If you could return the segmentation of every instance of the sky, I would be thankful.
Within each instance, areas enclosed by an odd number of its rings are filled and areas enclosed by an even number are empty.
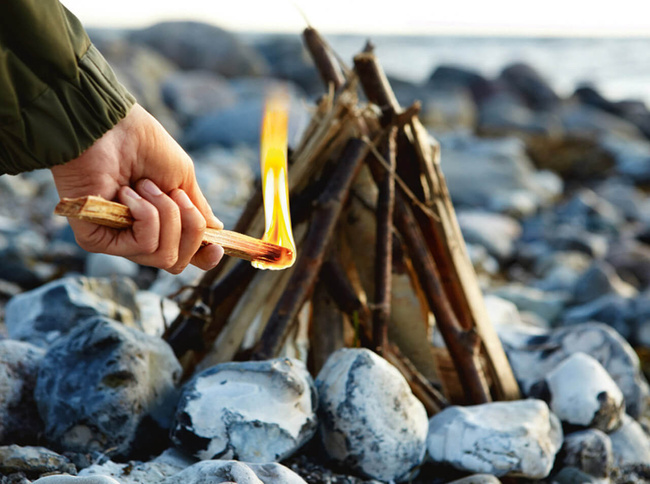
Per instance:
[[[613,2],[598,2],[591,0],[546,0],[540,1],[518,0],[265,0],[181,0],[176,2],[143,0],[112,0],[108,1],[62,0],[63,4],[79,17],[87,27],[140,27],[166,20],[199,20],[212,23],[230,30],[243,31],[299,33],[306,25],[301,10],[313,26],[325,33],[390,34],[451,34],[555,36],[650,36],[650,17],[643,6],[647,0],[617,0]]]

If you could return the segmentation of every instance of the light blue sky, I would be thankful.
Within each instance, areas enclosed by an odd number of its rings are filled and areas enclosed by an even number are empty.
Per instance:
[[[542,35],[650,36],[650,17],[643,6],[648,0],[620,0],[604,2],[589,0],[480,0],[227,0],[178,0],[173,2],[142,0],[113,0],[105,2],[82,0],[61,0],[88,26],[133,27],[145,26],[163,20],[189,19],[206,21],[232,30],[300,32],[306,25],[298,9],[303,10],[311,23],[322,32],[370,33]]]

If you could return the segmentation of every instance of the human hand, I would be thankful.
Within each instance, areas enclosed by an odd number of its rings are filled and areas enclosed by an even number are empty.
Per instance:
[[[223,228],[223,224],[216,218],[199,188],[191,159],[158,122],[137,103],[131,109],[129,114],[77,158],[62,165],[52,167],[51,171],[60,197],[79,197],[87,195],[99,195],[108,200],[116,200],[128,206],[134,218],[134,224],[130,229],[118,230],[79,220],[68,219],[77,241],[82,248],[88,251],[123,256],[137,263],[160,268],[177,275],[190,263],[206,271],[217,265],[223,255],[221,246],[210,245],[200,248],[205,227]]]

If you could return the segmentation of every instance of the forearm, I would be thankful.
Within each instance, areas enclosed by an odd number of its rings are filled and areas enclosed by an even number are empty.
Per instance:
[[[0,173],[17,173],[33,169],[50,167],[76,158],[125,116],[134,103],[134,99],[118,81],[103,57],[92,45],[78,20],[56,0],[4,0],[0,5]]]

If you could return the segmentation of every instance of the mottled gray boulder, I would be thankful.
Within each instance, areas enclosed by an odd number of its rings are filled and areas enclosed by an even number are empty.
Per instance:
[[[600,139],[606,136],[616,135],[629,140],[638,139],[642,139],[642,135],[636,126],[629,122],[618,117],[602,111],[593,107],[578,103],[566,103],[559,108],[557,112],[558,117],[567,136]]]
[[[181,376],[181,368],[170,347],[163,341],[106,318],[96,317],[87,320],[53,345],[42,360],[38,377],[35,395],[40,415],[45,423],[47,437],[57,448],[79,452],[102,451],[113,448],[113,455],[122,456],[160,451],[167,441],[166,432],[171,422],[177,395],[175,386]]]
[[[237,96],[226,79],[212,72],[203,70],[195,71],[177,71],[166,77],[162,85],[162,95],[165,102],[176,114],[179,118],[185,122],[197,117],[205,115],[234,105],[238,100]]]
[[[557,121],[554,117],[547,114],[534,111],[526,105],[519,95],[510,91],[504,90],[491,95],[480,104],[477,128],[478,133],[485,136],[496,136],[500,137],[519,134],[548,136],[559,128]]]
[[[43,474],[55,472],[66,473],[76,473],[76,468],[67,458],[43,447],[33,447],[29,446],[23,447],[16,445],[0,446],[0,475],[4,475],[22,472],[28,477],[33,478],[38,477]]]
[[[496,328],[502,341],[515,375],[524,393],[528,394],[533,384],[541,380],[560,363],[573,354],[581,352],[588,354],[597,360],[607,371],[624,395],[627,413],[633,417],[642,415],[646,407],[646,400],[650,392],[647,382],[641,372],[639,359],[631,346],[616,331],[604,324],[594,323],[586,323],[548,331],[532,330],[520,327],[508,327],[503,325]]]
[[[462,67],[453,65],[439,65],[432,73],[427,83],[427,87],[441,89],[455,90],[466,89],[470,91],[475,101],[480,101],[488,95],[492,89],[490,82],[484,77],[476,71]]]
[[[605,323],[615,329],[620,335],[629,340],[634,335],[634,313],[633,302],[629,299],[614,293],[609,293],[587,303],[567,309],[562,315],[561,320],[564,325],[573,325],[595,321]]]
[[[321,438],[329,457],[372,478],[387,481],[405,481],[421,463],[424,456],[427,425],[427,415],[422,403],[414,397],[407,383],[399,372],[385,360],[369,350],[344,348],[333,353],[321,370],[316,380],[320,400],[319,411]]]
[[[246,484],[306,484],[302,478],[289,469],[277,463],[253,464],[229,460],[206,460],[197,463],[164,480],[161,484],[216,484],[223,483]]]
[[[27,341],[38,346],[46,347],[71,330],[84,318],[95,316],[105,316],[122,322],[128,325],[134,325],[139,316],[135,302],[136,285],[128,278],[103,279],[92,279],[84,277],[66,277],[44,285],[34,290],[19,294],[10,300],[6,307],[5,321],[11,339]]]
[[[590,475],[574,467],[565,467],[558,472],[551,480],[551,484],[608,484],[612,481],[608,479],[601,479]]]
[[[555,367],[542,381],[531,388],[531,394],[547,400],[551,409],[563,422],[571,425],[598,429],[607,432],[613,431],[620,426],[624,410],[623,394],[602,365],[592,357],[583,353],[574,353]]]
[[[504,81],[507,85],[521,96],[532,109],[539,110],[551,110],[560,104],[560,98],[538,71],[526,64],[522,63],[515,63],[504,68],[500,75],[500,79]]]
[[[189,458],[175,449],[172,448],[167,450],[152,460],[147,462],[131,461],[127,463],[117,463],[110,460],[101,464],[94,464],[80,471],[79,475],[84,477],[105,476],[116,479],[121,484],[157,484],[167,478],[176,474],[186,468],[194,464],[197,460]]]
[[[445,134],[438,136],[444,154],[442,166],[452,199],[454,204],[485,208],[507,213],[522,214],[532,214],[538,207],[546,205],[562,192],[562,183],[557,176],[547,172],[537,172],[527,155],[524,144],[516,138],[490,139],[481,139],[469,135],[456,133]]]
[[[564,442],[559,460],[562,466],[574,467],[592,476],[600,478],[609,478],[613,465],[612,443],[608,435],[599,430],[592,429],[571,433],[565,437]]]
[[[137,292],[136,299],[140,315],[140,319],[138,322],[138,328],[145,333],[154,336],[161,337],[166,329],[176,318],[180,312],[179,306],[177,302],[171,299],[163,297],[151,291],[142,290]]]
[[[251,75],[257,76],[267,72],[267,66],[263,59],[251,48],[247,46],[235,35],[213,25],[197,22],[183,21],[185,22],[163,22],[142,30],[133,31],[129,37],[132,41],[146,45],[155,50],[185,70],[193,70],[200,69],[212,71],[228,77],[233,77]]]
[[[59,475],[52,475],[43,477],[33,482],[32,484],[124,484],[110,477],[98,475],[96,476],[81,476]]]
[[[430,419],[427,447],[431,459],[436,462],[447,464],[464,471],[487,473],[497,476],[518,476],[535,479],[545,478],[551,471],[556,454],[560,449],[562,441],[562,430],[559,420],[550,412],[545,402],[537,400],[526,400],[513,402],[498,402],[466,407],[451,406]]]
[[[645,184],[650,182],[650,142],[645,139],[629,139],[611,133],[604,137],[602,142],[604,147],[613,155],[618,173],[631,179],[638,184]]]
[[[613,293],[623,297],[633,297],[637,292],[635,288],[620,279],[613,267],[605,261],[596,261],[576,282],[573,294],[573,299],[576,304],[583,304],[595,300],[602,296]]]
[[[30,443],[34,443],[38,436],[43,430],[43,424],[39,416],[33,395],[39,364],[44,354],[44,350],[28,343],[12,340],[0,340],[0,443],[12,443],[24,445]]]
[[[517,283],[511,283],[497,288],[490,292],[494,295],[514,303],[519,311],[524,312],[530,312],[535,314],[548,323],[554,322],[564,309],[570,299],[570,294],[560,291],[545,291]]]
[[[641,464],[646,464],[650,463],[650,438],[639,423],[631,417],[625,415],[622,420],[622,424],[620,428],[608,435],[610,436],[615,465],[620,467]]]
[[[481,245],[487,249],[489,253],[504,262],[513,256],[515,248],[515,243],[521,234],[521,225],[513,218],[506,215],[477,210],[460,210],[457,214],[460,227],[464,238],[467,243],[473,243]]]
[[[304,365],[299,361],[286,358],[265,361],[231,362],[217,365],[201,372],[185,385],[178,407],[171,437],[175,444],[201,459],[237,459],[250,462],[269,462],[281,460],[292,454],[313,436],[316,430],[316,417],[317,397],[313,382]]]

